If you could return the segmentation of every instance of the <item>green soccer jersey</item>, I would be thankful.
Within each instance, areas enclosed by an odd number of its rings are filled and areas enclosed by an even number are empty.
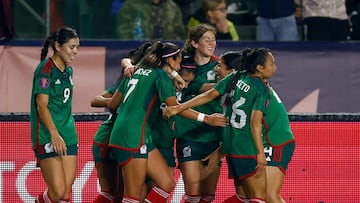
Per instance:
[[[264,147],[269,145],[274,146],[278,146],[282,144],[288,143],[290,141],[294,140],[294,136],[290,127],[289,122],[288,116],[285,108],[281,100],[275,91],[270,87],[271,92],[271,96],[269,105],[265,112],[263,130],[263,135]]]
[[[114,124],[117,116],[117,113],[114,113],[110,114],[107,120],[106,120],[101,124],[94,137],[94,142],[98,144],[103,144],[108,140],[112,130]],[[120,82],[119,78],[113,85],[106,89],[106,92],[112,95],[114,94]]]
[[[31,101],[30,117],[31,127],[32,146],[35,147],[40,144],[51,142],[50,133],[41,120],[37,111],[36,96],[38,94],[46,94],[49,96],[48,103],[48,108],[55,126],[67,145],[78,144],[78,139],[72,113],[72,106],[73,84],[72,78],[73,74],[72,68],[66,65],[64,71],[62,72],[57,68],[51,59],[45,59],[37,67],[34,73],[33,82]]]
[[[158,122],[156,125],[152,125],[152,130],[151,134],[154,145],[158,147],[166,147],[173,148],[174,140],[175,139],[173,127],[174,121],[176,116],[173,116],[168,119],[166,119],[162,118],[162,109],[160,109],[159,114]],[[162,104],[162,107],[167,105]]]
[[[204,123],[188,119],[181,117],[177,117],[175,125],[175,132],[176,136],[182,139],[190,140],[198,142],[209,142],[219,140],[221,136],[222,131],[222,127],[216,127],[210,126]],[[216,83],[216,73],[214,69],[218,62],[216,57],[212,57],[209,63],[201,66],[197,66],[196,71],[196,76],[193,81],[189,85],[189,87],[185,89],[182,93],[182,98],[181,103],[189,100],[199,94],[200,94],[200,89],[204,83]],[[206,113],[204,114],[222,113],[222,109],[220,97],[206,104],[195,107],[193,109],[199,112]]]
[[[113,128],[110,139],[110,146],[132,151],[137,151],[143,144],[152,143],[151,130],[153,125],[158,124],[159,112],[161,103],[171,96],[175,96],[175,90],[172,81],[166,72],[160,68],[154,69],[143,67],[136,70],[133,77],[131,79],[127,78],[123,80],[119,86],[118,90],[122,95],[122,100],[118,111],[118,115]]]
[[[258,110],[264,112],[269,98],[269,94],[268,89],[260,79],[252,77],[246,73],[242,73],[235,86],[234,92],[225,108],[225,114],[229,119],[230,125],[225,128],[223,135],[223,153],[230,156],[254,156],[257,152],[251,133],[250,122],[251,114],[253,110]],[[223,96],[227,91],[228,85],[231,84],[233,78],[236,72],[230,74],[216,84],[214,88]]]

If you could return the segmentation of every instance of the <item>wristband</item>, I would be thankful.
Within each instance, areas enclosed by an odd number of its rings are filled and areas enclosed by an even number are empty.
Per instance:
[[[204,122],[205,114],[204,113],[200,113],[197,115],[197,119],[196,120],[200,122]]]
[[[173,79],[179,75],[177,71],[174,70],[171,72],[171,76]]]

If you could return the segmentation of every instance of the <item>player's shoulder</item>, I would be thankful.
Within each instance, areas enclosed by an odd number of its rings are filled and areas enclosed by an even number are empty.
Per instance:
[[[35,74],[47,75],[51,75],[50,74],[52,70],[52,69],[56,68],[56,67],[52,60],[48,59],[44,59],[46,60],[41,61],[39,65],[37,67],[35,71]]]

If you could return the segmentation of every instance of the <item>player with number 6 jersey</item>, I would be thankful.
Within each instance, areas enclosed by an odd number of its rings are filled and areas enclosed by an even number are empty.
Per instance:
[[[236,189],[236,194],[225,200],[224,203],[248,202],[253,203],[278,202],[284,202],[280,193],[285,176],[285,172],[293,154],[295,145],[294,137],[291,131],[286,111],[280,99],[270,86],[267,80],[273,76],[276,71],[275,58],[268,48],[258,48],[252,49],[248,48],[242,51],[240,65],[236,72],[229,75],[216,84],[214,88],[186,102],[174,107],[169,107],[164,110],[164,116],[168,117],[176,114],[186,109],[206,103],[222,95],[226,96],[225,100],[226,114],[229,118],[229,127],[225,128],[223,140],[223,152],[226,156],[229,170],[229,177],[234,178],[234,185]]]

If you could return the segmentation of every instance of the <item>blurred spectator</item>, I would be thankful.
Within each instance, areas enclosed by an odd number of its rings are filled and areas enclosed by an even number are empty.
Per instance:
[[[348,16],[351,23],[352,30],[351,31],[351,39],[354,40],[360,40],[360,0],[346,0],[346,7]]]
[[[258,16],[256,20],[257,21],[256,34],[256,40],[261,41],[295,41],[299,40],[297,27],[296,20],[294,15],[296,6],[294,0],[257,0],[257,12]]]
[[[301,10],[304,27],[304,31],[305,39],[308,40],[341,41],[346,40],[350,38],[350,26],[347,15],[346,11],[345,0],[295,0],[297,4],[301,6]]]
[[[182,21],[182,14],[180,9],[176,3],[171,0],[126,0],[122,5],[117,16],[116,27],[117,34],[119,39],[134,39],[134,32],[135,20],[137,16],[140,13],[142,20],[142,30],[144,39],[167,39],[180,40],[185,38],[185,29],[184,25]]]
[[[203,7],[199,9],[193,16],[191,16],[187,26],[188,34],[189,35],[190,30],[194,27],[202,23],[210,24],[214,26],[217,32],[216,37],[217,40],[229,40],[238,41],[239,37],[234,25],[231,21],[227,19],[227,8],[225,0],[203,0]]]

